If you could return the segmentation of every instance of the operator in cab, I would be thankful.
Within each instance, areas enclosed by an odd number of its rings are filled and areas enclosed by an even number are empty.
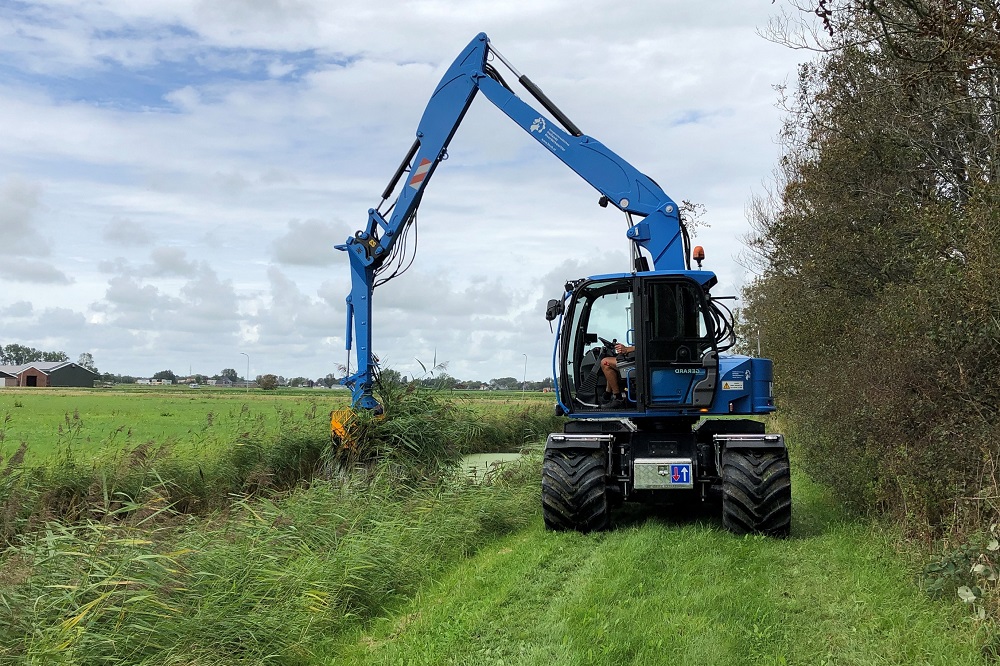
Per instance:
[[[606,390],[600,401],[600,406],[609,409],[623,409],[627,404],[627,397],[621,387],[618,371],[619,367],[619,362],[631,364],[634,360],[635,347],[616,343],[615,347],[616,357],[607,356],[601,360],[601,367],[607,383]]]

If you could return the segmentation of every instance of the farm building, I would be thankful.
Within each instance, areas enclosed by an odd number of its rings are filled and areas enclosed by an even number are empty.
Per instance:
[[[98,374],[73,362],[64,362],[37,362],[13,366],[0,366],[0,378],[5,386],[36,387],[93,387]]]

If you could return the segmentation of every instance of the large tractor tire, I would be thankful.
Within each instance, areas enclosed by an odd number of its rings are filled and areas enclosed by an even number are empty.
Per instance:
[[[546,450],[542,470],[542,496],[543,516],[546,527],[556,531],[575,530],[583,533],[603,530],[609,527],[609,508],[604,455],[599,451]]]
[[[791,518],[791,488],[790,469],[787,452],[783,450],[726,449],[722,454],[722,502],[723,524],[726,529],[736,534],[763,534],[776,537],[786,537],[790,534]]]

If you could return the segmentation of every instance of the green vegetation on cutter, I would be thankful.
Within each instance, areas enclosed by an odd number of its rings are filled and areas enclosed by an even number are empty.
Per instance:
[[[355,632],[350,641],[330,646],[324,663],[378,665],[622,665],[675,664],[708,665],[900,665],[937,664],[944,666],[985,664],[978,645],[984,640],[961,606],[936,603],[917,590],[903,560],[893,551],[893,537],[845,518],[821,488],[797,474],[794,484],[796,516],[791,539],[737,538],[724,531],[716,517],[681,524],[671,521],[669,511],[627,513],[613,532],[588,535],[545,532],[537,517],[530,527],[483,552],[369,630]]]

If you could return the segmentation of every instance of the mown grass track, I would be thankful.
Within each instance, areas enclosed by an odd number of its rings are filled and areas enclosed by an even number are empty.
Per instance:
[[[588,535],[546,532],[540,521],[463,564],[393,616],[326,649],[324,664],[697,664],[701,665],[772,664],[931,664],[952,665],[989,663],[982,656],[983,632],[958,605],[931,601],[915,586],[912,574],[893,548],[893,539],[868,525],[846,519],[817,486],[798,475],[794,480],[796,508],[791,538],[734,537],[714,517],[678,522],[667,513],[639,511],[619,517],[614,531]]]

